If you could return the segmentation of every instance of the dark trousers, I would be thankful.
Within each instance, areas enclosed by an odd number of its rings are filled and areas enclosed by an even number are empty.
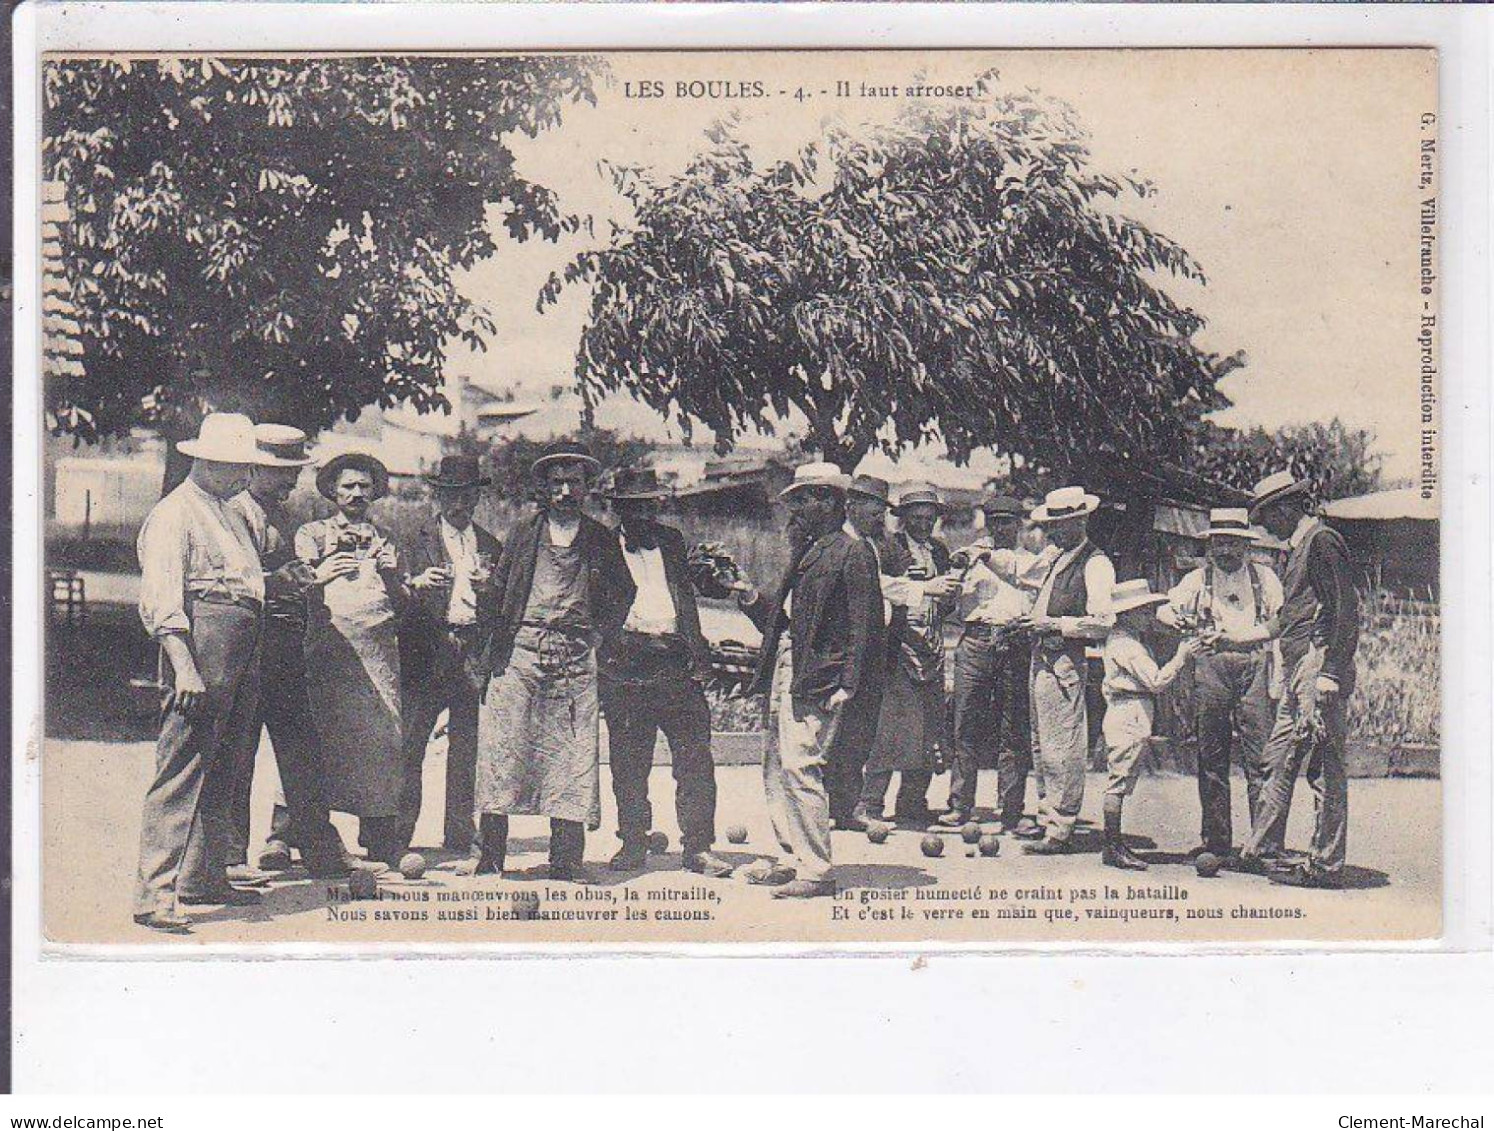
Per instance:
[[[254,766],[262,728],[269,732],[285,804],[276,804],[270,838],[299,848],[307,865],[314,870],[339,864],[343,846],[329,818],[320,745],[307,698],[302,634],[298,627],[270,618],[266,623],[260,670],[259,708],[255,723],[242,748],[236,753],[232,820],[227,863],[240,864],[247,862],[251,818],[250,805]]]
[[[1348,789],[1344,753],[1347,730],[1347,704],[1353,692],[1353,678],[1341,685],[1340,692],[1320,703],[1315,683],[1321,671],[1322,651],[1314,648],[1296,662],[1286,665],[1283,696],[1277,704],[1264,756],[1269,769],[1261,797],[1259,813],[1243,851],[1248,856],[1267,857],[1281,854],[1297,777],[1304,771],[1315,799],[1315,826],[1309,851],[1313,866],[1338,874],[1345,865],[1348,815]],[[1315,718],[1322,724],[1317,734],[1308,724]]]
[[[714,822],[717,792],[711,746],[710,710],[703,689],[690,675],[684,659],[675,668],[643,681],[617,680],[604,671],[599,676],[600,707],[607,721],[610,770],[618,812],[618,835],[626,844],[641,845],[653,823],[648,789],[657,734],[662,732],[669,743],[675,787],[675,806],[685,856],[710,850],[715,838]]]
[[[477,832],[473,819],[480,693],[471,671],[481,647],[481,634],[475,627],[454,629],[438,643],[427,671],[405,671],[402,689],[402,720],[405,758],[400,807],[402,834],[407,844],[412,839],[422,804],[424,758],[431,734],[442,710],[448,711],[446,781],[443,844],[448,849],[465,853],[475,844]]]
[[[1029,689],[1030,646],[1024,641],[997,638],[992,631],[970,625],[962,636],[955,653],[954,688],[953,756],[951,762],[950,810],[969,816],[975,811],[979,767],[994,749],[998,781],[997,818],[1015,824],[1023,816],[1027,779],[1032,767]]]
[[[559,869],[573,874],[583,866],[586,830],[583,822],[552,818],[550,824],[549,862],[552,870]],[[476,842],[480,860],[501,872],[505,867],[509,829],[509,819],[506,815],[485,813],[481,815]]]
[[[879,722],[883,689],[879,684],[864,687],[841,708],[840,720],[826,756],[825,781],[832,821],[843,823],[856,813],[863,795],[865,767],[874,745]]]
[[[1230,787],[1231,749],[1235,730],[1239,733],[1240,755],[1246,783],[1249,812],[1252,826],[1259,816],[1262,793],[1267,777],[1265,748],[1275,714],[1269,693],[1269,662],[1266,650],[1249,653],[1224,652],[1195,659],[1195,700],[1198,749],[1198,785],[1202,816],[1201,843],[1209,851],[1228,854],[1233,844]]]
[[[167,709],[176,676],[163,650],[159,674],[166,693],[156,755],[156,773],[144,799],[135,914],[174,910],[177,896],[210,896],[228,887],[225,871],[230,836],[235,756],[256,724],[259,694],[260,613],[239,606],[195,601],[191,607],[191,648],[207,693],[192,719]]]
[[[932,771],[905,771],[898,771],[900,780],[895,800],[894,816],[898,818],[927,818],[927,793],[932,781]],[[895,770],[865,771],[862,804],[867,818],[880,818],[884,812],[885,800]]]

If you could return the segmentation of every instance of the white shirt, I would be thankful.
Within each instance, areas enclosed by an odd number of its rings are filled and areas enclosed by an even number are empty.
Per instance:
[[[624,549],[624,558],[636,586],[636,594],[624,626],[625,630],[651,635],[669,635],[677,632],[677,612],[668,583],[661,551],[655,547],[637,550]]]
[[[880,586],[884,600],[884,616],[890,616],[892,606],[918,607],[926,598],[926,587],[924,582],[903,576],[895,577],[881,571],[881,557],[877,542],[864,537],[848,520],[843,527],[844,532],[854,539],[868,541],[878,562]]]
[[[191,622],[186,610],[186,592],[212,592],[234,599],[246,598],[263,602],[265,593],[263,572],[254,536],[240,509],[202,489],[190,477],[154,505],[137,536],[137,552],[142,572],[138,612],[147,631],[153,636],[191,632]]]
[[[1283,604],[1282,585],[1275,572],[1267,566],[1254,563],[1260,579],[1262,609],[1255,609],[1254,587],[1250,576],[1251,562],[1230,573],[1215,564],[1213,568],[1213,596],[1208,610],[1216,627],[1226,631],[1243,631],[1276,615]],[[1178,619],[1197,620],[1203,613],[1201,606],[1208,566],[1192,570],[1168,592],[1169,604],[1159,612],[1159,619],[1176,624]]]
[[[452,584],[446,615],[447,623],[456,626],[467,626],[477,623],[477,600],[473,577],[479,566],[475,529],[470,521],[464,530],[457,530],[442,517],[438,522],[443,545],[451,564]]]
[[[549,517],[547,521],[550,541],[551,545],[560,548],[568,548],[576,537],[580,527],[579,519],[569,523],[562,523],[553,517]]]
[[[1051,544],[1036,553],[1020,547],[994,549],[986,560],[978,561],[965,573],[963,594],[967,610],[962,618],[968,623],[1003,625],[1030,612],[1037,592],[1041,587],[1058,552]],[[992,547],[989,537],[978,540],[969,548],[973,551]]]

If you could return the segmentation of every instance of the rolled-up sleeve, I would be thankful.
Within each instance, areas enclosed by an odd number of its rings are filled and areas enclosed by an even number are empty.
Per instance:
[[[139,602],[139,614],[146,631],[153,637],[191,633],[191,623],[186,608],[186,585],[190,547],[188,530],[179,506],[159,505],[147,518],[137,537],[137,552],[142,574]]]

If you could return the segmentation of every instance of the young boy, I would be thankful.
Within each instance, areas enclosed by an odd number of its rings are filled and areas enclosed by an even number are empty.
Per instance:
[[[1140,636],[1154,617],[1155,607],[1168,601],[1167,595],[1151,593],[1144,578],[1117,583],[1112,590],[1112,609],[1116,620],[1106,639],[1103,651],[1104,675],[1102,689],[1106,704],[1102,730],[1107,748],[1108,781],[1104,798],[1104,844],[1102,860],[1105,865],[1128,870],[1146,870],[1148,865],[1125,845],[1120,834],[1124,798],[1134,790],[1140,770],[1141,756],[1151,736],[1156,695],[1168,687],[1200,647],[1197,638],[1185,637],[1171,661],[1160,668]]]

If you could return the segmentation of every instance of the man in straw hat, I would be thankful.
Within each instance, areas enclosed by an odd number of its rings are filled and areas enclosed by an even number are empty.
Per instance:
[[[938,819],[940,825],[957,828],[974,818],[979,768],[988,749],[994,745],[997,776],[995,815],[1006,832],[1029,839],[1041,835],[1041,827],[1024,814],[1027,780],[1032,767],[1029,691],[1032,639],[1021,626],[1058,552],[1046,541],[1035,551],[1022,545],[1019,537],[1029,508],[1016,498],[993,490],[980,501],[986,532],[955,556],[965,570],[960,608],[964,627],[955,651],[953,749],[948,811]]]
[[[1083,799],[1088,749],[1088,719],[1085,699],[1086,643],[1104,639],[1112,623],[1110,600],[1116,577],[1112,562],[1088,537],[1089,516],[1098,508],[1100,500],[1077,485],[1051,490],[1030,517],[1042,526],[1058,554],[1035,598],[1032,613],[1023,622],[1034,634],[1030,689],[1036,757],[1039,822],[1045,831],[1042,840],[1026,845],[1025,852],[1042,855],[1068,852]]]
[[[538,815],[550,818],[549,877],[584,882],[585,831],[600,826],[597,650],[621,630],[637,590],[615,533],[583,512],[583,504],[599,464],[584,446],[568,442],[551,443],[531,467],[541,502],[540,512],[516,525],[497,568],[496,587],[502,598],[487,648],[493,677],[482,706],[475,804],[479,819],[479,847],[464,871],[501,874],[506,861],[509,816]]]
[[[788,529],[792,563],[774,599],[747,586],[738,601],[764,634],[755,690],[767,690],[769,715],[765,729],[764,788],[774,832],[788,859],[779,865],[765,861],[745,874],[750,882],[776,885],[774,898],[809,898],[833,895],[830,801],[827,791],[827,764],[849,704],[878,677],[874,669],[885,663],[884,613],[877,558],[868,541],[844,530],[849,478],[833,464],[817,462],[796,467],[794,480],[781,494],[789,509]]]
[[[293,539],[297,556],[313,570],[306,649],[309,700],[325,760],[329,806],[359,817],[359,838],[371,861],[395,868],[408,847],[399,819],[403,779],[402,710],[399,622],[409,598],[394,538],[371,518],[371,506],[389,492],[389,473],[382,461],[365,452],[347,452],[329,459],[316,473],[317,490],[338,509],[331,517],[304,523]]]
[[[1238,730],[1251,824],[1259,814],[1261,794],[1266,776],[1264,750],[1273,712],[1270,690],[1272,649],[1267,641],[1249,649],[1200,653],[1194,667],[1194,707],[1198,745],[1198,785],[1201,808],[1201,841],[1197,850],[1226,858],[1233,854],[1230,787],[1232,733]],[[1188,573],[1168,594],[1168,603],[1158,610],[1156,619],[1183,632],[1250,630],[1265,624],[1281,610],[1283,597],[1280,579],[1269,566],[1249,559],[1255,537],[1246,508],[1218,508],[1210,511],[1206,563]]]
[[[412,595],[400,633],[405,757],[401,813],[404,839],[411,840],[421,807],[424,757],[439,714],[448,712],[443,833],[443,847],[466,855],[475,845],[474,801],[480,694],[488,679],[481,654],[497,614],[498,594],[492,578],[503,547],[497,538],[473,520],[483,489],[493,481],[482,473],[475,455],[446,455],[425,479],[437,511],[422,524],[407,552],[408,585]]]
[[[160,644],[164,699],[155,774],[144,801],[134,920],[158,931],[183,933],[191,928],[179,905],[258,903],[259,894],[231,886],[226,871],[236,750],[243,750],[255,725],[259,691],[259,652],[265,585],[257,548],[246,522],[229,501],[245,488],[259,455],[252,420],[239,414],[211,413],[204,418],[197,438],[177,443],[178,450],[193,460],[188,477],[154,506],[138,534],[137,549],[142,575],[138,610],[145,629]]]
[[[944,744],[944,699],[945,667],[943,623],[955,606],[949,592],[950,550],[934,532],[944,507],[933,486],[917,483],[903,486],[893,510],[901,528],[883,539],[879,551],[883,574],[943,586],[911,604],[893,606],[889,623],[890,668],[882,697],[874,744],[865,769],[865,783],[856,812],[861,820],[881,820],[893,773],[900,778],[894,809],[895,820],[924,827],[934,818],[926,801],[938,751]]]
[[[329,819],[325,774],[320,744],[309,704],[304,650],[308,594],[316,583],[314,571],[295,556],[293,545],[295,525],[285,506],[303,468],[311,463],[304,431],[290,426],[265,422],[254,427],[258,454],[247,489],[231,500],[252,532],[266,575],[266,614],[260,669],[259,714],[237,761],[229,859],[231,879],[247,865],[253,768],[262,729],[269,733],[282,792],[273,810],[270,838],[259,858],[259,868],[274,871],[291,867],[291,847],[299,848],[306,868],[315,878],[335,878],[348,872],[342,841]]]
[[[653,468],[620,469],[607,495],[620,524],[624,558],[637,589],[621,631],[604,646],[598,657],[600,701],[608,725],[610,766],[622,846],[610,863],[615,871],[638,871],[646,867],[652,815],[649,781],[657,735],[662,732],[669,743],[683,866],[688,870],[716,877],[728,875],[733,867],[713,853],[717,791],[711,744],[711,717],[703,685],[710,675],[710,651],[702,632],[684,536],[658,519],[667,493]]]
[[[1261,625],[1219,629],[1208,637],[1217,648],[1254,649],[1270,639],[1279,641],[1283,667],[1283,691],[1264,753],[1268,774],[1253,827],[1239,859],[1242,869],[1268,873],[1273,881],[1298,886],[1331,888],[1341,886],[1346,854],[1348,791],[1344,760],[1348,700],[1353,692],[1359,628],[1359,607],[1352,562],[1343,539],[1313,513],[1306,485],[1284,470],[1264,478],[1254,490],[1250,513],[1272,536],[1289,542],[1290,550],[1283,577],[1283,603],[1278,613]],[[1315,827],[1308,858],[1292,860],[1285,854],[1284,837],[1295,781],[1304,766],[1316,799]]]
[[[1102,731],[1106,746],[1108,777],[1103,806],[1104,832],[1103,864],[1126,870],[1147,870],[1148,864],[1129,849],[1121,834],[1124,799],[1133,792],[1139,777],[1142,756],[1151,738],[1156,696],[1169,687],[1200,648],[1198,636],[1185,637],[1171,660],[1159,667],[1143,639],[1157,607],[1167,602],[1167,595],[1152,594],[1145,578],[1121,582],[1112,588],[1110,606],[1114,621],[1103,648],[1104,677],[1102,687],[1105,703]]]

